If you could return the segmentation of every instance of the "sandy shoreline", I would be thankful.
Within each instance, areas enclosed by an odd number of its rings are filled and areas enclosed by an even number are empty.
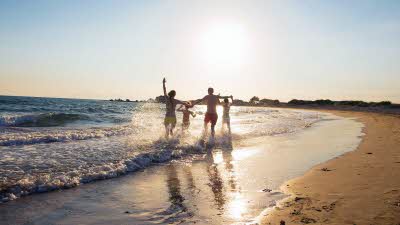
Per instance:
[[[303,176],[289,181],[282,186],[283,190],[292,196],[283,201],[266,216],[262,218],[262,224],[354,224],[400,224],[400,115],[387,115],[374,113],[333,111],[328,111],[339,116],[355,118],[365,124],[363,140],[355,151],[350,152],[314,167]]]

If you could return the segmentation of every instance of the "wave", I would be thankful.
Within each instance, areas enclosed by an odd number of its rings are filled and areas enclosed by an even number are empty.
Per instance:
[[[94,182],[92,181],[114,178],[127,173],[137,171],[145,168],[153,164],[161,163],[169,161],[173,159],[181,158],[190,154],[203,154],[207,152],[199,144],[182,146],[178,149],[175,148],[179,140],[173,140],[168,144],[170,148],[164,149],[157,149],[151,152],[143,153],[138,154],[127,159],[90,168],[83,171],[75,170],[59,175],[52,175],[48,174],[40,177],[28,176],[20,180],[15,183],[6,185],[4,184],[0,186],[0,203],[2,203],[16,199],[20,197],[36,193],[48,192],[56,190],[72,188],[84,183]]]
[[[121,135],[126,135],[131,134],[134,130],[132,127],[127,125],[128,126],[120,126],[105,128],[95,128],[59,130],[43,131],[22,132],[18,129],[24,129],[22,128],[14,128],[18,130],[11,132],[5,133],[0,136],[0,146],[8,146],[27,145],[48,143],[59,142],[63,142],[85,140],[96,138],[100,138]]]
[[[81,120],[90,120],[89,116],[83,114],[55,113],[44,113],[40,114],[23,115],[17,116],[0,116],[0,126],[15,127],[46,127],[63,126],[63,125]]]

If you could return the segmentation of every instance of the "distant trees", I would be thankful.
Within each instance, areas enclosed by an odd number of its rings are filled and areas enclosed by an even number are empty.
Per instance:
[[[265,99],[261,99],[259,102],[260,105],[279,105],[280,103],[280,101],[279,100]]]
[[[164,95],[159,95],[161,96],[158,96],[155,98],[155,102],[160,103],[165,103],[166,101],[166,99]]]
[[[276,99],[274,100],[265,98],[261,99],[257,96],[253,96],[248,102],[243,100],[237,99],[233,99],[233,104],[237,106],[275,106],[273,107],[289,105],[294,106],[345,106],[368,107],[383,107],[400,108],[400,104],[393,104],[389,101],[374,102],[354,101],[333,101],[329,99],[307,100],[292,99],[287,103],[283,103]],[[149,103],[154,101],[158,103],[165,103],[166,99],[163,95],[155,97],[155,100],[148,100]]]
[[[250,99],[249,103],[250,101],[250,104],[257,104],[259,101],[260,100],[259,97],[255,96],[254,96]]]
[[[240,106],[244,106],[249,105],[249,102],[244,101],[239,99],[234,99],[233,101],[233,105]]]
[[[329,105],[340,106],[348,106],[367,107],[387,106],[389,106],[393,104],[389,101],[374,102],[354,101],[334,101],[327,99],[321,99],[313,101],[308,100],[304,100],[292,99],[292,100],[288,102],[288,104],[295,105],[312,105],[325,106]]]

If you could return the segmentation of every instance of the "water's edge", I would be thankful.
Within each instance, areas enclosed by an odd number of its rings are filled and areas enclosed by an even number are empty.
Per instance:
[[[264,209],[259,215],[254,218],[252,223],[248,224],[251,225],[256,225],[261,224],[262,220],[278,207],[283,207],[284,203],[290,201],[296,197],[296,194],[288,190],[286,186],[289,183],[293,180],[301,179],[304,175],[313,170],[317,168],[322,166],[328,162],[337,158],[345,155],[349,153],[350,152],[357,150],[362,140],[362,138],[365,134],[364,130],[365,128],[365,124],[355,118],[348,118],[340,116],[338,116],[333,113],[326,113],[342,119],[344,119],[351,120],[362,124],[362,130],[359,136],[361,139],[357,145],[358,146],[355,146],[350,150],[343,153],[338,156],[335,156],[323,162],[317,164],[313,166],[306,171],[301,175],[287,180],[280,185],[279,190],[283,195],[281,199],[276,201],[274,205],[271,205],[271,206]],[[322,121],[317,122],[320,123],[324,121]]]

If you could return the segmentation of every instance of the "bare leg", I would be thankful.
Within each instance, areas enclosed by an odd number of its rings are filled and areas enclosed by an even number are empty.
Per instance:
[[[169,125],[166,124],[165,127],[166,135],[165,133],[165,138],[168,139],[169,135]]]
[[[208,124],[209,123],[204,123],[203,137],[203,139],[207,136]]]
[[[170,135],[173,136],[173,131],[175,127],[175,124],[171,124],[170,131]]]
[[[212,124],[211,127],[211,133],[213,139],[215,135],[215,124]]]
[[[229,134],[230,135],[231,135],[231,131],[230,120],[226,121],[226,122]]]

